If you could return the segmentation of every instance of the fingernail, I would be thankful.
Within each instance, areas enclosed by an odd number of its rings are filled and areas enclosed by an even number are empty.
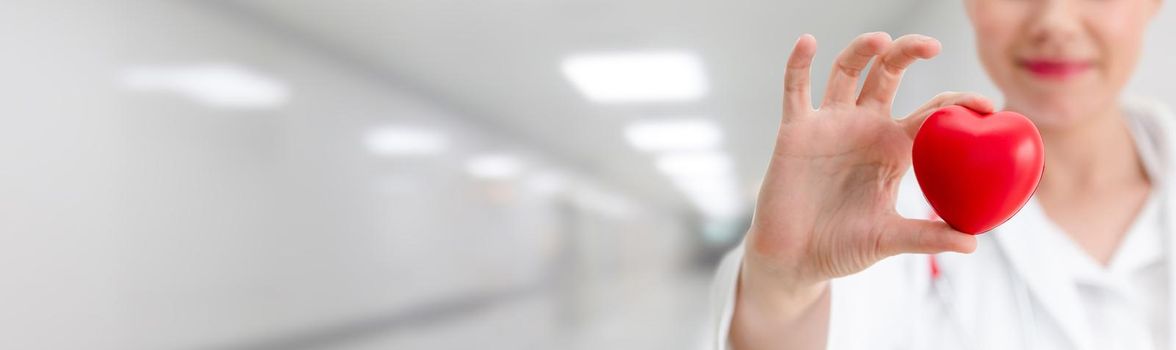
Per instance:
[[[806,33],[801,35],[795,40],[794,46],[796,46],[797,45],[807,37],[811,36],[810,34]]]

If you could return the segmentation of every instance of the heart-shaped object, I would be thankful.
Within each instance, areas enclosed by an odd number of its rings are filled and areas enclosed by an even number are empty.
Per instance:
[[[987,232],[1011,218],[1027,201],[1036,190],[1044,168],[1044,148],[1039,132],[1031,121],[1018,113],[1007,111],[983,115],[961,106],[949,106],[936,111],[923,122],[914,140],[912,153],[913,168],[923,194],[940,218],[956,230],[971,234]]]

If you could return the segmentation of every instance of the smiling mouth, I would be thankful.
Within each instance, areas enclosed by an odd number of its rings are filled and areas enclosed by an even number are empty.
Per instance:
[[[1072,78],[1091,69],[1093,65],[1089,61],[1066,60],[1029,59],[1020,61],[1020,67],[1040,78],[1052,80],[1064,80]]]

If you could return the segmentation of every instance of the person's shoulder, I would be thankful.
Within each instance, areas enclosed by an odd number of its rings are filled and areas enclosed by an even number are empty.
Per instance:
[[[1165,133],[1164,137],[1168,139],[1167,134],[1176,133],[1176,117],[1169,106],[1161,101],[1156,99],[1138,96],[1126,96],[1121,99],[1120,105],[1128,120],[1135,123],[1148,133],[1153,135],[1156,133]]]
[[[1122,109],[1128,120],[1134,138],[1146,165],[1150,171],[1167,174],[1176,169],[1176,116],[1168,106],[1159,100],[1135,96],[1125,97],[1121,100]]]
[[[1162,101],[1157,99],[1143,96],[1131,95],[1121,97],[1120,104],[1127,112],[1143,115],[1147,115],[1155,117],[1171,117],[1172,112],[1168,105]]]

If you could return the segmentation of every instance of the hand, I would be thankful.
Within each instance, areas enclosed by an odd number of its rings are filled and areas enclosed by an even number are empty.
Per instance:
[[[912,34],[892,41],[885,32],[860,35],[838,55],[819,109],[811,108],[809,73],[817,42],[810,35],[800,37],[787,64],[784,82],[784,112],[774,151],[759,197],[746,245],[740,296],[774,297],[797,306],[817,300],[827,280],[861,271],[883,258],[902,253],[972,252],[976,246],[976,237],[953,230],[945,223],[902,218],[895,210],[897,186],[910,165],[913,138],[925,117],[940,107],[957,104],[985,113],[993,111],[991,102],[975,94],[942,93],[908,116],[896,121],[889,112],[904,70],[918,59],[928,59],[939,53],[940,43],[933,38]],[[874,62],[859,95],[855,86],[870,61]]]

